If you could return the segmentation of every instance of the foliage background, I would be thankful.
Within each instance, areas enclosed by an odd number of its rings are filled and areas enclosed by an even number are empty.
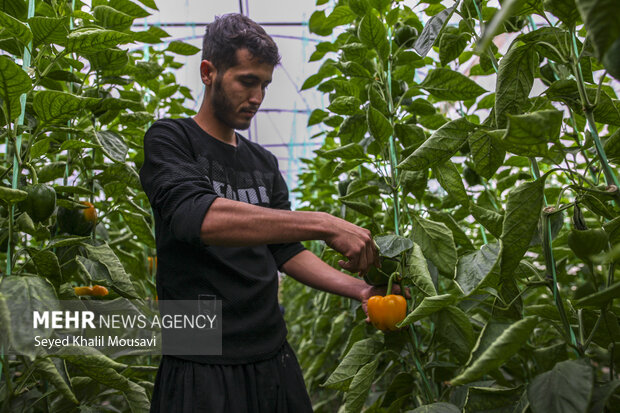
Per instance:
[[[325,110],[314,110],[309,123],[325,125],[325,142],[314,159],[308,159],[298,192],[309,209],[329,212],[372,230],[384,256],[382,271],[376,271],[366,280],[386,284],[390,275],[414,292],[401,331],[384,335],[365,323],[359,304],[323,293],[316,294],[286,278],[283,293],[291,334],[317,411],[514,412],[588,412],[617,411],[618,367],[618,278],[614,267],[617,255],[618,194],[616,142],[619,138],[618,59],[618,3],[613,1],[466,1],[455,2],[419,1],[414,11],[404,3],[379,0],[349,0],[330,5],[320,0],[309,22],[311,32],[328,37],[337,27],[339,35],[318,45],[310,60],[322,60],[322,67],[302,86],[326,93],[330,103]],[[310,247],[335,267],[338,257],[319,242]]]

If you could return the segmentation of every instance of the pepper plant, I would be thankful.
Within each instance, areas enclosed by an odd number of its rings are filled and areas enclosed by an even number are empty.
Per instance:
[[[187,88],[178,86],[173,72],[182,66],[173,55],[194,55],[200,49],[179,41],[171,41],[163,51],[149,45],[162,44],[169,35],[158,26],[139,32],[131,29],[135,19],[147,17],[156,6],[153,0],[93,0],[89,6],[80,1],[10,0],[1,2],[0,25],[0,138],[6,147],[0,169],[0,363],[0,412],[147,411],[158,360],[147,356],[105,356],[93,348],[84,347],[82,356],[60,351],[52,356],[25,350],[22,344],[32,340],[24,330],[25,315],[38,311],[59,309],[59,300],[97,299],[112,307],[125,299],[149,300],[156,296],[152,264],[155,251],[152,214],[136,173],[144,160],[142,139],[150,123],[160,117],[194,114],[183,106],[186,99],[194,100]],[[75,295],[91,285],[96,285],[91,294]]]
[[[359,304],[325,293],[316,293],[285,278],[282,297],[290,330],[316,411],[373,412],[593,412],[618,411],[620,317],[620,281],[614,267],[620,251],[620,218],[617,163],[620,158],[620,102],[617,95],[620,76],[620,8],[615,0],[471,0],[449,2],[422,0],[414,8],[388,0],[340,0],[330,9],[320,0],[308,26],[313,33],[333,39],[318,43],[310,61],[323,60],[319,70],[305,81],[302,89],[316,88],[329,96],[329,106],[312,111],[308,125],[321,125],[324,142],[314,158],[306,160],[297,193],[308,209],[330,212],[372,230],[383,257],[382,266],[364,277],[371,284],[388,284],[388,278],[410,289],[407,314],[396,332],[382,332],[367,324]],[[316,243],[308,246],[335,267],[339,257],[324,245]]]

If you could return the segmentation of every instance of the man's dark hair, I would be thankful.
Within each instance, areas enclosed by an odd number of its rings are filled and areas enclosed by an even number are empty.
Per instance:
[[[224,71],[237,64],[236,51],[240,49],[247,49],[253,57],[258,58],[261,63],[265,63],[275,66],[280,63],[280,57],[277,46],[273,40],[260,25],[244,15],[233,13],[217,17],[212,23],[207,25],[203,41],[202,60],[208,60],[215,66],[218,71]]]

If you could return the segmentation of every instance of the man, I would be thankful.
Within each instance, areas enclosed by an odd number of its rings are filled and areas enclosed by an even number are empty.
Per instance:
[[[304,240],[322,240],[349,260],[339,262],[343,269],[364,274],[372,264],[378,265],[378,253],[369,231],[325,213],[290,211],[287,187],[279,171],[277,160],[270,152],[236,133],[235,129],[247,129],[261,104],[274,69],[280,59],[275,43],[258,24],[237,13],[219,17],[206,28],[200,70],[205,92],[200,111],[193,118],[157,121],[144,137],[145,159],[139,175],[154,212],[158,255],[157,288],[159,300],[197,300],[199,295],[211,295],[222,301],[222,356],[163,356],[154,388],[151,412],[311,412],[311,405],[295,355],[286,341],[286,327],[277,303],[278,269],[307,285],[360,301],[365,311],[367,299],[381,291],[327,265],[299,243]]]

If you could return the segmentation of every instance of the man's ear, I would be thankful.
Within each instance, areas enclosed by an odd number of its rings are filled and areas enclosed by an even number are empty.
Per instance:
[[[210,61],[206,60],[202,60],[200,66],[201,81],[207,86],[211,86],[215,80],[217,73],[217,71],[215,67]]]

